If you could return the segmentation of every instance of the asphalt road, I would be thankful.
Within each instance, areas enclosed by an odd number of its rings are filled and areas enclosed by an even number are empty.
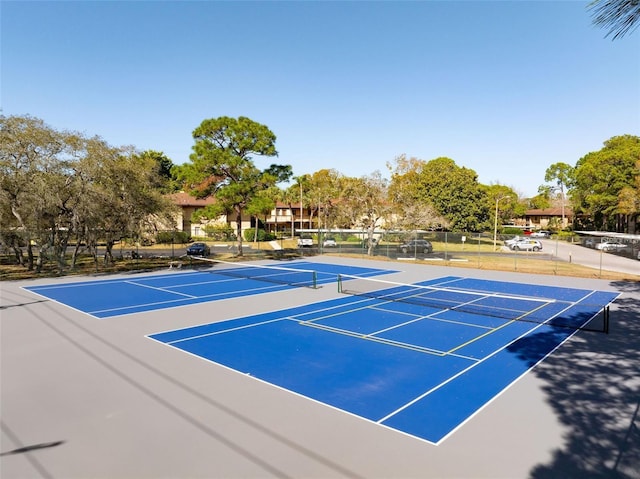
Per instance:
[[[640,261],[619,255],[585,247],[578,244],[574,244],[551,239],[541,240],[543,244],[543,251],[554,255],[558,260],[571,262],[599,270],[619,272],[640,275]]]

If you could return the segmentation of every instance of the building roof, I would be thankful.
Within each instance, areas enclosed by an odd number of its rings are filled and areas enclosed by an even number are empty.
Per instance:
[[[301,204],[300,201],[294,202],[291,203],[291,204],[281,201],[277,201],[275,207],[278,208],[289,208],[289,206],[299,209]]]
[[[526,216],[563,216],[563,209],[560,207],[552,207],[554,208],[534,209],[530,209],[525,212]],[[573,216],[573,210],[568,207],[564,207],[564,216]]]
[[[203,207],[215,203],[215,198],[211,197],[201,198],[197,198],[187,193],[183,192],[176,193],[170,194],[166,196],[175,204],[181,206],[186,206]]]

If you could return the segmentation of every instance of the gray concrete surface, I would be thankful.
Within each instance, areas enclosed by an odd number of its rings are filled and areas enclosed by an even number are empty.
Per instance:
[[[611,334],[579,332],[460,427],[438,447],[303,398],[145,338],[146,334],[331,299],[337,295],[336,288],[304,289],[99,320],[51,301],[45,301],[20,288],[26,285],[79,281],[79,277],[0,283],[0,476],[4,479],[45,478],[77,479],[164,478],[371,478],[503,479],[600,478],[636,479],[640,477],[639,377],[640,351],[640,283],[448,268],[429,264],[407,264],[321,257],[312,260],[402,269],[388,279],[409,282],[448,275],[619,291],[623,294],[611,311]]]

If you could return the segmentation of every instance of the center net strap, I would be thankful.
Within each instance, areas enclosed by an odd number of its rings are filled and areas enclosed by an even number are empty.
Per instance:
[[[425,285],[400,283],[372,278],[366,278],[348,275],[339,275],[338,280],[339,293],[362,296],[378,299],[383,301],[409,303],[440,311],[446,310],[455,311],[510,320],[532,321],[538,323],[547,321],[560,309],[564,309],[566,305],[561,305],[554,299],[518,296],[491,292],[463,290],[454,288],[441,287]]]
[[[215,269],[211,273],[237,278],[241,278],[295,286],[300,287],[317,288],[317,272],[312,270],[308,270],[256,264],[228,261],[199,257],[192,258],[203,266],[208,266]]]

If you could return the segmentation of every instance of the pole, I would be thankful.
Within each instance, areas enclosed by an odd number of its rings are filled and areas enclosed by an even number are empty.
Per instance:
[[[500,198],[496,198],[495,214],[494,223],[494,251],[496,251],[497,241],[497,231],[498,211],[498,205]]]
[[[498,209],[499,201],[506,199],[510,197],[509,195],[504,195],[506,196],[497,197],[496,200],[495,212],[494,225],[494,251],[496,250],[497,242],[497,236],[498,214]]]
[[[303,195],[302,182],[300,182],[300,227],[301,231],[303,227]]]

